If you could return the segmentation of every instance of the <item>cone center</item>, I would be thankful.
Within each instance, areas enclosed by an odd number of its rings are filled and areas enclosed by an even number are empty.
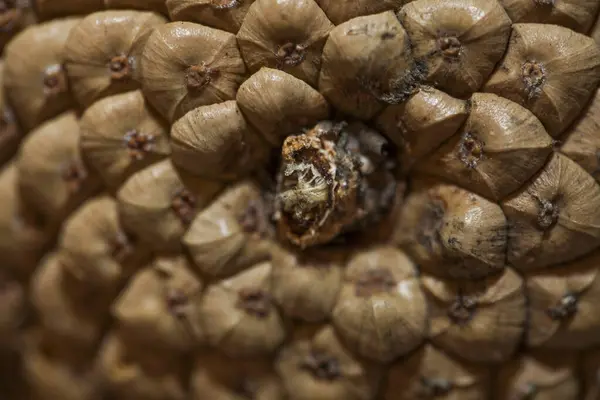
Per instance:
[[[529,99],[531,99],[539,95],[544,84],[546,80],[546,77],[544,68],[540,63],[533,61],[528,61],[523,64],[522,69],[522,76],[523,82],[525,86],[525,91]]]
[[[546,199],[539,199],[539,208],[537,221],[538,225],[541,229],[546,230],[550,228],[555,225],[558,220],[560,209],[557,203],[557,199],[550,201]]]
[[[179,288],[171,288],[167,291],[166,298],[166,302],[168,310],[174,315],[179,318],[183,317],[185,314],[185,309],[189,302],[189,298],[185,292]]]
[[[470,132],[466,132],[462,137],[459,146],[459,158],[464,165],[468,168],[471,169],[475,168],[478,164],[484,157],[484,149],[485,143],[481,140],[474,134]]]
[[[156,139],[155,135],[141,133],[134,129],[127,132],[124,136],[124,141],[127,148],[132,159],[139,160],[143,159],[146,153],[151,152],[155,143]]]
[[[186,72],[186,84],[189,89],[195,91],[200,91],[212,82],[219,77],[219,71],[206,65],[203,62],[202,64],[189,67]]]
[[[131,254],[133,250],[129,238],[123,231],[118,231],[112,245],[111,257],[118,262],[122,262]]]
[[[456,299],[451,305],[448,310],[448,314],[450,318],[454,323],[461,324],[465,324],[471,320],[476,310],[477,304],[476,300],[467,296],[459,295]]]
[[[67,90],[67,80],[65,72],[61,65],[56,64],[51,66],[47,67],[44,72],[43,81],[44,92],[48,95],[53,96],[63,93]]]
[[[184,225],[189,225],[194,217],[196,205],[196,200],[194,195],[186,189],[183,188],[178,190],[173,198],[171,208],[179,218]]]
[[[313,351],[302,361],[301,368],[308,370],[316,379],[321,380],[333,381],[341,376],[339,361],[335,358],[321,351]]]
[[[461,43],[456,36],[446,36],[438,39],[438,47],[444,57],[451,60],[455,60],[459,57],[461,50]]]
[[[302,63],[305,59],[305,47],[291,42],[289,42],[279,47],[276,53],[276,57],[280,68],[285,67],[293,67],[298,65]]]
[[[271,300],[269,295],[263,291],[258,289],[242,289],[238,294],[238,307],[244,310],[245,312],[258,318],[265,318],[269,315],[271,308]]]
[[[571,293],[567,293],[569,294],[564,295],[555,306],[551,307],[547,310],[548,315],[551,319],[558,320],[562,320],[567,319],[573,316],[577,313],[578,309],[578,300],[577,296]]]
[[[130,61],[128,57],[124,55],[120,55],[112,58],[109,62],[108,67],[111,74],[111,78],[114,80],[120,80],[129,77],[131,73],[131,65]]]
[[[452,390],[453,384],[449,380],[441,378],[435,378],[421,377],[420,384],[421,382],[421,393],[422,397],[427,398],[432,398],[444,396],[448,394]]]
[[[76,162],[70,164],[63,170],[62,177],[66,184],[70,193],[75,193],[80,191],[84,180],[87,176],[87,172],[82,165]]]

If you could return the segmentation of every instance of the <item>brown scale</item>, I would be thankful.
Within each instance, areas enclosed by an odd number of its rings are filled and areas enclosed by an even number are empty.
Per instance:
[[[237,307],[258,318],[266,318],[269,314],[272,307],[271,298],[268,294],[261,290],[253,289],[243,289],[238,294],[238,298]]]
[[[306,55],[304,46],[288,42],[280,47],[276,52],[277,64],[277,68],[292,67],[296,66],[302,63],[305,59]]]
[[[125,146],[129,149],[129,154],[133,159],[138,160],[142,160],[147,152],[151,152],[156,141],[156,136],[151,134],[147,134],[141,133],[136,130],[131,130],[124,135]]]
[[[369,297],[378,293],[388,292],[394,289],[397,284],[389,270],[381,268],[369,270],[362,274],[356,282],[356,295],[360,297]]]
[[[126,55],[120,55],[112,58],[109,63],[108,67],[111,72],[111,79],[116,80],[122,80],[131,77],[132,70],[130,62]]]
[[[44,72],[43,83],[45,95],[54,96],[64,93],[68,90],[68,86],[66,74],[62,66],[60,65],[53,65],[46,68]]]
[[[196,200],[192,193],[184,188],[177,191],[172,201],[171,207],[175,214],[179,217],[183,224],[187,225],[191,224],[195,214]]]
[[[311,372],[316,379],[332,381],[340,377],[341,373],[339,363],[337,359],[325,353],[313,350],[301,363],[300,367]]]
[[[218,70],[210,67],[203,63],[204,64],[189,67],[186,73],[186,82],[188,89],[196,91],[201,91],[214,80],[218,78],[220,74]]]

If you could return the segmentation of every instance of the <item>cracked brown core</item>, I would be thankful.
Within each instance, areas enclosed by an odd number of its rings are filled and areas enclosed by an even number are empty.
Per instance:
[[[249,314],[259,318],[264,318],[268,316],[271,310],[271,300],[270,295],[259,289],[242,289],[238,294],[238,298],[237,307]]]
[[[185,309],[189,302],[189,298],[186,293],[182,290],[178,288],[170,288],[167,292],[165,297],[167,308],[169,312],[178,318],[182,318],[185,314]]]
[[[133,248],[129,239],[127,235],[124,232],[120,231],[117,233],[112,246],[111,256],[114,260],[118,262],[122,262],[133,252]]]
[[[281,46],[280,46],[276,53],[278,68],[289,67],[293,67],[298,65],[302,63],[305,59],[306,55],[304,46],[289,42]]]
[[[545,72],[543,67],[541,64],[534,61],[528,61],[523,64],[522,69],[522,79],[525,86],[525,91],[529,99],[531,99],[539,95],[544,84],[546,80]]]
[[[569,293],[562,297],[556,305],[547,309],[547,313],[550,318],[554,320],[563,320],[571,317],[577,313],[578,309],[578,299],[576,295]]]
[[[534,0],[534,2],[536,5],[545,6],[554,6],[555,4],[555,0]]]
[[[341,377],[341,372],[339,362],[336,358],[329,355],[321,351],[312,351],[301,361],[300,368],[309,371],[315,379],[331,381],[335,380]]]
[[[10,32],[14,30],[20,23],[23,13],[22,9],[16,7],[15,1],[9,1],[5,0],[0,2],[0,32]]]
[[[81,164],[77,163],[72,163],[65,168],[62,173],[62,177],[66,184],[69,192],[72,194],[80,191],[84,181],[87,176],[87,172]]]
[[[53,65],[45,68],[42,84],[43,82],[44,93],[49,96],[53,96],[58,95],[67,91],[68,87],[66,74],[62,66],[58,65]]]
[[[460,325],[468,323],[472,318],[476,310],[477,306],[476,300],[464,295],[459,294],[454,301],[450,306],[448,310],[448,315],[453,322]]]
[[[242,2],[242,0],[211,0],[210,5],[213,9],[218,10],[226,10],[234,8],[240,6]]]
[[[111,79],[115,80],[119,80],[124,79],[130,77],[132,71],[131,65],[128,57],[124,55],[120,55],[112,58],[109,63],[108,67],[111,73]]]
[[[389,270],[384,268],[380,268],[376,269],[373,269],[363,272],[355,283],[355,292],[357,297],[369,297],[376,294],[388,292],[392,290],[396,287],[396,282],[393,276]]]
[[[458,58],[460,54],[461,50],[461,43],[457,37],[453,36],[445,36],[447,37],[442,37],[438,39],[437,44],[440,51],[442,55],[446,58],[450,60],[454,60]]]
[[[537,219],[538,225],[541,229],[546,230],[554,226],[558,220],[560,209],[557,204],[557,200],[555,199],[551,201],[544,199],[539,199],[539,209]]]
[[[200,91],[212,82],[218,78],[220,74],[219,70],[209,67],[203,63],[196,66],[192,66],[187,69],[186,74],[186,84],[189,90]]]
[[[476,135],[470,132],[465,132],[462,137],[459,144],[459,151],[458,155],[460,160],[467,168],[471,169],[475,168],[478,164],[484,157],[484,149],[485,143],[479,139]]]
[[[134,129],[135,130],[128,131],[124,136],[124,141],[129,153],[130,157],[135,160],[142,160],[147,152],[151,152],[155,143],[156,139],[155,135],[141,133]]]
[[[184,225],[188,226],[192,221],[194,217],[195,213],[196,205],[196,200],[194,195],[186,189],[182,188],[176,192],[173,198],[171,208],[175,213]]]
[[[445,396],[451,391],[453,387],[453,383],[446,379],[440,378],[435,378],[421,377],[420,380],[419,398],[424,398],[426,399],[438,397]]]
[[[427,203],[426,208],[423,212],[419,222],[416,237],[417,242],[429,252],[434,252],[441,241],[440,230],[443,224],[443,220],[446,207],[446,203],[443,199],[436,197],[431,197]]]

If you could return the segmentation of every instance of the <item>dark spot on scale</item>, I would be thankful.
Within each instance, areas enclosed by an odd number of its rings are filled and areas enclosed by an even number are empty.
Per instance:
[[[385,32],[381,34],[381,38],[382,40],[386,40],[394,38],[396,35],[395,33],[391,32]]]

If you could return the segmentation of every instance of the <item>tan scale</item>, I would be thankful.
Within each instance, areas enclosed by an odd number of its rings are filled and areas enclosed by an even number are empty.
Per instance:
[[[104,393],[116,400],[188,400],[183,380],[183,364],[172,354],[158,354],[145,348],[140,349],[128,345],[121,340],[117,331],[111,331],[106,335],[102,346],[99,351],[95,366],[95,370]]]
[[[413,0],[315,0],[323,10],[331,21],[336,25],[340,24],[356,17],[380,13],[387,11],[399,11],[404,4],[408,3]]]
[[[0,61],[0,165],[7,163],[14,155],[18,151],[20,143],[24,136],[24,132],[17,120],[14,110],[7,100],[6,89],[4,89],[5,65],[5,61]]]
[[[244,357],[267,356],[275,352],[286,338],[286,324],[273,300],[271,279],[272,267],[270,263],[264,262],[256,265],[229,278],[226,278],[207,287],[200,304],[200,311],[202,318],[202,327],[208,344],[217,348],[223,353],[233,357]]]
[[[428,314],[425,296],[421,289],[415,265],[403,252],[392,247],[376,247],[356,254],[351,258],[346,266],[341,290],[332,314],[332,324],[344,342],[354,353],[377,362],[387,363],[414,350],[422,344],[428,334]]]
[[[308,83],[313,87],[317,86],[321,64],[321,55],[330,31],[335,27],[314,0],[256,0],[250,7],[238,34],[237,39],[244,59],[249,71],[253,73],[264,67],[275,68],[286,72]]]
[[[527,337],[528,346],[537,347],[568,349],[581,349],[592,348],[600,343],[600,313],[597,309],[596,303],[600,292],[600,278],[598,270],[600,263],[600,253],[593,254],[561,266],[557,266],[525,276],[528,297],[529,319]]]
[[[289,246],[279,246],[272,253],[272,293],[275,301],[282,310],[286,316],[304,321],[316,323],[326,321],[330,318],[341,288],[343,272],[346,256],[345,252],[338,247],[317,249],[302,252]]]
[[[520,104],[533,112],[544,125],[551,136],[556,137],[570,125],[593,95],[600,80],[600,47],[593,39],[564,27],[554,25],[530,23],[514,23],[508,48],[497,69],[484,86],[483,91],[495,93]]]
[[[136,240],[124,232],[119,222],[117,204],[114,199],[106,195],[101,195],[87,201],[65,220],[57,242],[58,257],[66,272],[72,276],[79,284],[94,287],[108,294],[117,295],[123,283],[149,260],[149,250],[140,246]]]
[[[493,71],[496,64],[503,55],[509,38],[511,27],[511,20],[497,0],[418,0],[410,2],[399,11],[399,18],[410,38],[414,58],[425,64],[427,81],[451,95],[461,97],[467,97],[478,90]]]
[[[234,99],[239,86],[246,77],[246,69],[233,34],[190,22],[172,22],[156,28],[150,36],[143,52],[142,65],[148,67],[143,69],[142,76],[143,92],[147,99],[160,113],[167,120],[172,123],[194,108]]]
[[[444,92],[429,86],[421,86],[418,91],[405,101],[397,105],[388,106],[375,120],[376,127],[384,134],[391,139],[398,149],[397,156],[403,172],[407,171],[419,160],[434,151],[459,130],[465,121],[469,113],[470,102],[452,97]]]
[[[575,354],[554,351],[552,352],[541,352],[525,353],[502,366],[498,372],[497,378],[493,389],[498,400],[520,400],[533,398],[537,400],[581,400],[580,393],[581,386],[579,381]]]
[[[374,398],[380,387],[383,372],[381,367],[357,358],[343,345],[331,325],[323,325],[315,329],[309,329],[290,342],[281,350],[275,363],[276,370],[281,378],[289,400],[368,400]]]
[[[156,13],[130,10],[109,10],[89,14],[70,32],[65,49],[65,65],[73,93],[79,105],[85,108],[89,106],[97,100],[104,97],[140,88],[142,73],[142,52],[150,35],[154,28],[165,24],[165,18]]]
[[[166,0],[166,4],[168,8],[170,17],[174,21],[182,20],[189,21],[230,32],[235,33],[239,30],[250,7],[255,0]]]
[[[119,216],[125,232],[132,234],[147,245],[151,245],[154,251],[177,252],[182,248],[181,240],[197,213],[208,204],[222,188],[221,183],[191,176],[175,169],[170,160],[166,159],[151,165],[132,175],[118,191],[117,196]]]
[[[202,343],[203,337],[200,321],[200,311],[198,306],[203,290],[203,282],[194,274],[190,264],[181,256],[157,258],[147,267],[135,274],[112,305],[111,313],[118,323],[120,337],[126,342],[138,346],[145,345],[149,348],[182,353],[196,349]]]
[[[67,112],[42,124],[26,137],[15,160],[18,173],[18,188],[21,197],[25,203],[41,220],[44,225],[54,229],[73,211],[87,199],[100,190],[101,183],[99,178],[94,171],[90,169],[83,158],[79,144],[80,133],[79,128],[79,122],[74,112]]]
[[[80,142],[82,151],[88,163],[101,177],[105,186],[114,192],[133,174],[147,166],[168,157],[171,152],[169,141],[169,129],[151,108],[145,100],[140,90],[113,95],[99,100],[85,110],[80,122],[81,138]]]
[[[576,163],[560,153],[555,153],[542,171],[522,188],[501,203],[510,227],[509,232],[507,259],[510,264],[521,271],[530,271],[573,260],[590,252],[600,245],[600,210],[596,204],[600,204],[600,186],[592,177]]]
[[[64,50],[69,34],[81,19],[72,17],[64,19],[56,20],[29,27],[17,35],[6,47],[4,53],[4,66],[3,77],[4,93],[16,116],[25,131],[30,131],[44,122],[71,108],[74,104],[66,71],[63,64],[65,60]]]
[[[597,134],[600,132],[600,90],[597,90],[592,100],[587,106],[585,111],[579,118],[565,133],[559,140],[560,146],[560,152],[579,164],[584,169],[598,181],[600,181],[600,135]]]
[[[305,82],[282,71],[265,67],[246,80],[240,87],[236,97],[237,103],[243,114],[251,125],[255,127],[273,147],[280,147],[287,136],[302,133],[302,129],[310,127],[320,121],[328,118],[330,114],[330,106],[322,95]]]
[[[478,281],[468,281],[452,282],[425,275],[422,279],[423,288],[427,298],[430,322],[430,340],[435,345],[452,355],[470,362],[481,363],[498,363],[505,362],[517,353],[525,330],[526,316],[526,300],[523,280],[513,269],[508,268],[501,274]]]
[[[473,193],[450,184],[443,183],[423,177],[414,182],[413,191],[408,195],[396,221],[393,241],[407,252],[423,271],[442,277],[454,279],[478,279],[502,272],[506,263],[507,233],[507,222],[500,206]]]
[[[266,203],[256,184],[251,181],[242,181],[225,189],[217,198],[194,218],[182,240],[187,252],[199,271],[210,277],[223,277],[230,276],[257,263],[269,259],[271,254],[273,231],[268,221],[269,216]]]
[[[190,111],[172,125],[171,132],[172,162],[193,174],[211,179],[234,181],[245,177],[266,164],[269,146],[261,136],[246,120],[234,99],[220,103],[196,108]]]
[[[411,52],[410,39],[394,13],[388,10],[382,13],[354,18],[335,27],[331,32],[323,50],[321,71],[319,79],[319,90],[336,109],[358,119],[367,120],[373,117],[389,103],[396,104],[408,98],[422,77],[423,70],[415,64]]]
[[[564,26],[573,30],[584,34],[588,32],[594,23],[600,6],[600,2],[593,0],[500,0],[500,2],[507,12],[513,22],[518,23],[533,22]]]
[[[553,142],[541,123],[531,112],[519,105],[497,95],[486,93],[475,93],[470,100],[470,112],[463,128],[429,156],[422,159],[415,167],[417,171],[433,175],[457,184],[466,189],[492,200],[498,201],[521,187],[537,172],[544,166],[552,150]]]
[[[488,398],[491,393],[490,386],[492,379],[491,368],[485,366],[463,362],[448,355],[430,344],[426,344],[412,354],[391,365],[382,398],[384,400],[442,399],[447,400],[479,400]]]
[[[190,379],[190,400],[241,400],[249,398],[255,400],[279,400],[286,399],[280,380],[273,369],[272,362],[269,358],[251,358],[247,359],[231,358],[217,352],[208,350],[203,352],[195,357]]]

